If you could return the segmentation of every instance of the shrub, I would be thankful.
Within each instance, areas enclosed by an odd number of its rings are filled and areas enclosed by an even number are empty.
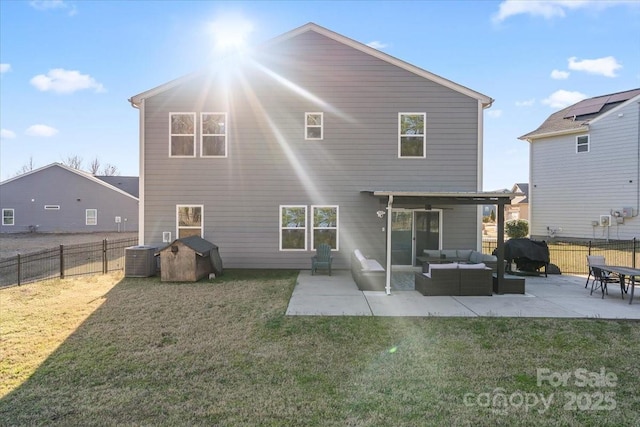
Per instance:
[[[527,220],[510,220],[505,223],[505,233],[511,238],[521,238],[526,237],[529,233],[529,226]]]

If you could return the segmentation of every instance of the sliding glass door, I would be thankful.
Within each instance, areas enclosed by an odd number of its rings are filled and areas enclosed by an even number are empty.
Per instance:
[[[392,228],[391,232],[392,264],[399,266],[412,266],[421,265],[416,261],[416,257],[421,255],[425,249],[439,249],[441,240],[441,211],[437,210],[416,210],[394,209],[392,212]]]

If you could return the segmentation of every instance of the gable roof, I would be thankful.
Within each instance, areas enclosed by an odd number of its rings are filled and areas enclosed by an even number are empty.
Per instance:
[[[640,88],[631,90],[589,98],[565,108],[551,115],[535,130],[519,137],[518,139],[525,140],[530,142],[535,139],[565,134],[584,132],[588,131],[588,125],[626,104],[640,98]]]
[[[490,108],[494,100],[488,96],[456,83],[406,62],[359,42],[325,28],[311,22],[274,38],[261,45],[258,50],[262,50],[274,45],[285,41],[307,32],[312,31],[377,58],[460,93],[475,99],[482,103],[483,108]],[[136,95],[132,96],[129,100],[133,107],[137,108],[142,100],[154,96],[199,76],[206,72],[206,70],[201,70],[171,81],[159,86]]]
[[[138,200],[138,197],[131,194],[92,175],[90,173],[75,169],[59,163],[54,163],[35,169],[4,181],[0,182],[0,186],[20,179],[30,175],[36,174],[44,170],[55,167],[63,169],[84,178],[131,198]]]
[[[105,182],[128,193],[137,198],[139,197],[139,177],[131,176],[120,176],[117,175],[113,176],[96,176],[94,177]]]
[[[529,184],[527,183],[515,183],[512,192],[517,193],[515,192],[521,193],[519,197],[514,198],[514,203],[520,204],[524,203],[528,203]]]

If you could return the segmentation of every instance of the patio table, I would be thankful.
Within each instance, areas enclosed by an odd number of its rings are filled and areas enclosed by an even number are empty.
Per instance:
[[[621,293],[622,291],[624,299],[624,295],[625,289],[624,290],[625,277],[629,277],[631,290],[629,304],[631,304],[634,296],[635,278],[640,276],[640,269],[629,267],[623,266],[601,265],[596,264],[591,266],[592,267],[600,268],[601,270],[616,274],[620,277]]]

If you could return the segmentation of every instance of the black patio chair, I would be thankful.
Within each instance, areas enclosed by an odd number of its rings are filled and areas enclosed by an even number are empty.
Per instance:
[[[592,295],[593,291],[597,289],[601,289],[602,293],[602,297],[603,299],[606,292],[608,296],[608,292],[607,285],[610,283],[616,283],[620,284],[620,278],[615,276],[610,275],[605,272],[601,269],[597,267],[591,267],[594,277],[592,284],[590,295]]]
[[[316,253],[312,258],[312,264],[311,273],[313,276],[318,268],[324,268],[328,269],[329,276],[331,276],[331,266],[332,262],[331,251],[331,245],[324,243],[317,246]]]

